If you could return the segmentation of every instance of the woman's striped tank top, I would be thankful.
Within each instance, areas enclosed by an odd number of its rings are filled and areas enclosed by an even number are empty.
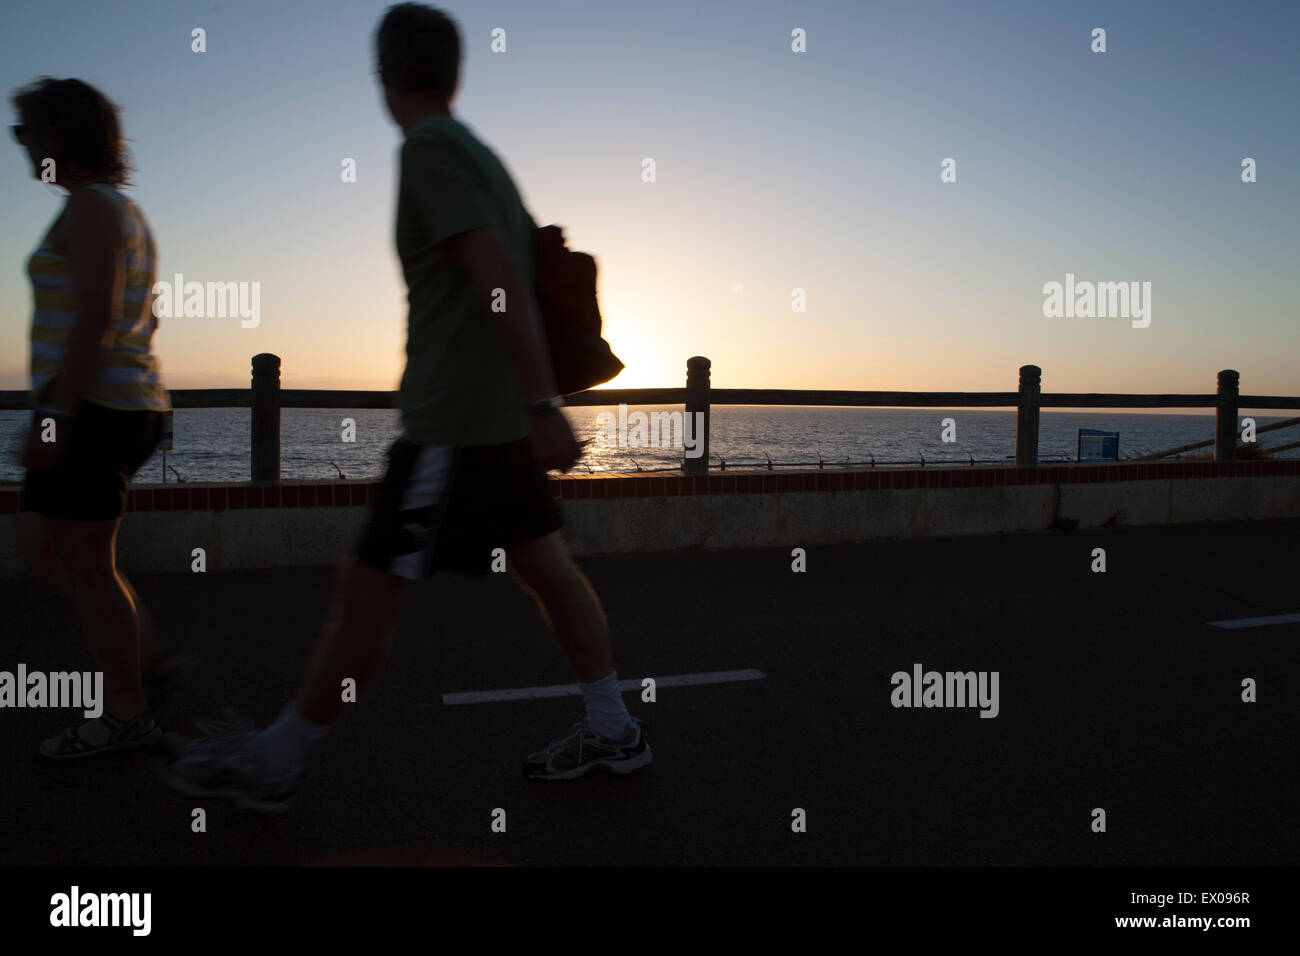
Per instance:
[[[112,409],[167,411],[171,406],[151,345],[158,323],[152,311],[156,264],[156,249],[150,228],[137,204],[106,183],[89,186],[109,199],[116,210],[125,249],[125,271],[120,300],[114,302],[110,324],[105,333],[91,384],[81,398]],[[31,328],[31,376],[33,401],[39,402],[43,389],[62,367],[67,339],[79,316],[68,256],[52,239],[53,225],[27,264],[36,305]]]

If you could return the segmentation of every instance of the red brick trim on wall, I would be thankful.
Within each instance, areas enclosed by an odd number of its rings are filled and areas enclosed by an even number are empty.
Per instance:
[[[1032,469],[1009,466],[958,466],[915,468],[890,467],[822,470],[713,472],[706,476],[687,476],[677,472],[551,476],[561,500],[822,491],[861,491],[930,488],[969,488],[1042,484],[1065,484],[1143,480],[1283,476],[1300,476],[1300,459],[1226,462],[1076,463],[1044,464]],[[357,506],[371,503],[379,483],[378,478],[324,481],[286,481],[276,486],[261,486],[238,482],[133,484],[129,492],[128,511],[194,511],[248,508]],[[19,492],[17,486],[0,487],[0,515],[18,512]]]

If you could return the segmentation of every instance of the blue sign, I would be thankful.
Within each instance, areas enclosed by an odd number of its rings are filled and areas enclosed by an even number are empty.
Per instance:
[[[1094,429],[1079,429],[1077,443],[1077,457],[1079,461],[1118,461],[1118,451],[1119,433]]]

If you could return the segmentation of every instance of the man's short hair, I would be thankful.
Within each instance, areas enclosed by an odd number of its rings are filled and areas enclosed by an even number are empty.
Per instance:
[[[401,3],[390,8],[379,25],[376,35],[376,50],[379,68],[387,83],[402,91],[432,91],[451,96],[458,85],[461,50],[459,33],[455,22],[443,11],[417,3]]]

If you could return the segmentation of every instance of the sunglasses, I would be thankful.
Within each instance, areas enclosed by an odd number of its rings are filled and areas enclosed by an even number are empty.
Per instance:
[[[14,139],[18,144],[25,145],[24,137],[25,129],[25,125],[12,125],[10,129]]]

